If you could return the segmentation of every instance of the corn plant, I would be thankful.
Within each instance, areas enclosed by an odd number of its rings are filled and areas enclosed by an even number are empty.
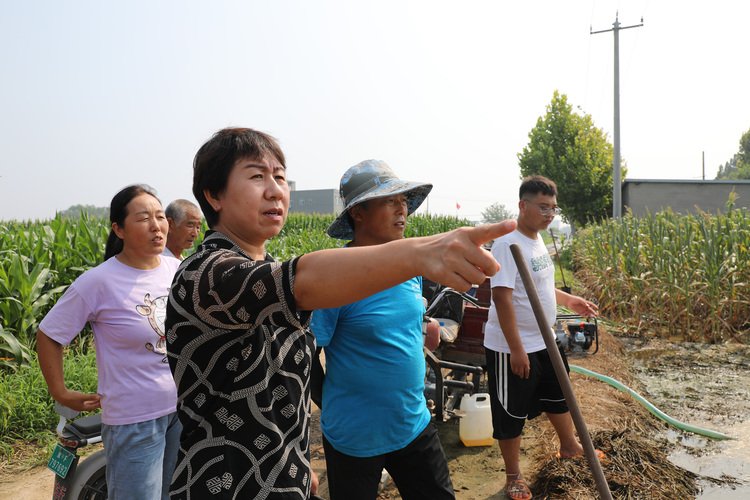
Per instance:
[[[728,205],[729,212],[713,215],[701,212],[697,215],[678,215],[669,211],[638,218],[629,213],[618,222],[606,221],[582,231],[576,239],[574,251],[578,269],[578,279],[599,298],[600,311],[607,316],[630,324],[636,328],[647,329],[658,335],[681,335],[684,340],[718,342],[747,336],[750,302],[750,220],[745,209],[738,210]]]
[[[344,241],[331,238],[326,234],[326,229],[335,218],[335,215],[315,215],[300,213],[295,213],[289,215],[283,228],[277,236],[268,241],[265,249],[278,260],[285,260],[318,250],[329,248],[337,248],[345,245]]]
[[[13,335],[0,326],[0,366],[12,370],[16,370],[20,367],[24,367],[28,366],[31,354],[27,346],[22,343]]]
[[[0,226],[0,318],[4,341],[0,344],[0,364],[23,364],[28,357],[23,354],[34,347],[36,330],[41,319],[51,308],[62,293],[81,273],[101,262],[109,228],[108,220],[89,218],[85,214],[78,220],[74,221],[60,217],[47,221],[6,222]],[[7,340],[11,335],[25,349],[19,357],[18,345]]]
[[[110,226],[107,218],[92,218],[83,213],[80,219],[74,220],[58,217],[49,221],[0,222],[0,366],[16,367],[28,363],[29,353],[35,347],[35,335],[40,321],[67,287],[86,270],[101,263]],[[277,236],[268,242],[267,250],[278,259],[284,260],[320,249],[342,247],[346,241],[332,239],[325,233],[335,215],[290,214],[285,225]],[[422,236],[450,230],[471,223],[456,218],[425,215],[414,215],[408,219],[405,236]],[[204,220],[202,233],[194,244],[194,249],[202,240],[207,226]]]
[[[441,216],[429,214],[414,214],[407,219],[407,225],[404,233],[405,237],[422,236],[427,236],[450,231],[459,227],[473,225],[469,220],[448,216]]]
[[[65,286],[50,288],[49,286],[53,281],[53,271],[49,268],[47,263],[38,262],[32,266],[28,258],[13,251],[7,251],[6,260],[7,266],[0,267],[0,295],[2,299],[0,303],[0,311],[8,322],[7,326],[18,334],[19,341],[29,343],[29,335],[36,330],[42,311],[48,310],[55,295],[65,290]]]

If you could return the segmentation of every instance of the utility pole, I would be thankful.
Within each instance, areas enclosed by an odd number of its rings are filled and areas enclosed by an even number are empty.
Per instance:
[[[643,18],[641,18],[641,24],[623,27],[619,24],[619,10],[616,14],[616,20],[613,24],[613,28],[608,30],[602,30],[594,32],[590,27],[590,34],[594,34],[603,33],[611,31],[614,33],[614,147],[613,170],[613,220],[620,220],[622,209],[621,193],[622,189],[621,172],[620,137],[619,73],[619,31],[625,29],[639,27],[643,26]]]

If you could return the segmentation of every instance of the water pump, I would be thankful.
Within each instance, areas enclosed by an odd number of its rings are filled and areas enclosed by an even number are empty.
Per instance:
[[[583,317],[574,315],[558,315],[554,329],[557,339],[558,344],[567,352],[581,354],[595,354],[598,350],[598,324],[596,318],[592,321],[586,321]],[[595,350],[591,351],[592,346]]]

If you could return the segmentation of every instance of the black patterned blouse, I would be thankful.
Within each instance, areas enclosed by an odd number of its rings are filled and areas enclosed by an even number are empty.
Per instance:
[[[169,363],[178,389],[178,410],[183,429],[177,464],[169,497],[184,499],[230,498],[253,499],[308,499],[310,490],[309,429],[310,403],[309,377],[311,357],[315,350],[315,340],[308,328],[311,312],[296,312],[293,291],[296,261],[276,262],[267,254],[264,261],[254,261],[222,233],[210,231],[197,251],[181,264],[171,288],[165,326]]]

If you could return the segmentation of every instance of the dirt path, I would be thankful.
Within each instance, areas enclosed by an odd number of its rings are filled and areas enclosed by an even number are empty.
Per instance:
[[[0,500],[45,500],[53,497],[54,483],[55,474],[44,465],[30,468],[25,468],[19,464],[38,463],[47,460],[43,447],[35,447],[34,443],[29,443],[22,447],[16,446],[14,457],[9,463],[0,464]],[[86,457],[103,449],[103,444],[97,443],[84,449],[86,453],[81,455],[81,461],[85,461]]]
[[[655,442],[652,438],[663,432],[666,427],[630,397],[610,386],[592,378],[573,373],[570,378],[590,434],[607,436],[601,447],[609,446],[610,453],[627,455],[632,462],[632,449],[614,448],[634,436],[648,436],[650,444],[643,444],[655,457],[671,466],[659,448],[667,445],[662,441]],[[543,416],[527,424],[522,445],[522,467],[536,498],[563,498],[580,499],[597,498],[593,486],[584,482],[591,476],[585,463],[565,465],[566,470],[561,472],[559,462],[553,459],[557,444],[551,427]],[[504,481],[503,464],[498,446],[466,448],[459,440],[458,422],[454,420],[439,425],[440,437],[448,459],[457,500],[497,500],[505,498],[501,491]],[[656,389],[641,370],[636,380],[630,359],[638,359],[625,354],[621,342],[610,335],[600,326],[600,350],[596,355],[570,356],[571,363],[614,378],[645,395]],[[621,494],[612,491],[615,498],[694,498],[698,494],[688,495],[665,492],[660,489],[674,481],[662,475],[663,462],[656,464],[642,463],[636,467],[630,462],[626,463],[626,471],[617,468],[616,456],[603,464],[610,485],[623,483]],[[51,498],[54,480],[52,472],[43,467],[23,471],[6,464],[0,466],[0,500],[39,500]],[[325,463],[317,418],[319,412],[314,412],[311,439],[311,455],[313,468],[321,479],[320,497],[327,498]],[[655,341],[658,351],[647,345],[628,346],[628,354],[641,353],[653,364],[668,367],[679,363],[674,357],[674,349]],[[547,495],[547,491],[555,481],[569,489],[558,496]],[[392,483],[379,500],[395,500],[401,498]],[[721,498],[748,498],[730,488],[721,487]],[[708,363],[715,354],[712,347],[705,351],[696,346],[698,354],[703,353],[699,360]],[[684,418],[678,406],[662,408],[677,418]],[[743,406],[741,419],[737,412],[727,412],[732,421],[744,420],[747,414]],[[723,409],[712,405],[714,419],[722,418]],[[745,348],[743,361],[739,361],[733,366],[750,366]],[[688,476],[687,470],[677,469],[678,476]],[[697,403],[706,399],[696,398],[697,410],[707,410]],[[726,399],[727,392],[714,389],[717,394],[724,394],[722,400]],[[722,358],[714,358],[716,364],[726,364]],[[658,472],[644,473],[643,468],[651,468]],[[730,385],[733,379],[724,377]],[[693,358],[689,364],[697,365]],[[706,417],[707,411],[698,417]],[[563,473],[569,476],[554,476]]]
[[[37,467],[30,470],[18,473],[8,477],[3,477],[0,481],[0,499],[5,500],[35,500],[48,499],[52,498],[54,482],[54,473],[45,467]]]

